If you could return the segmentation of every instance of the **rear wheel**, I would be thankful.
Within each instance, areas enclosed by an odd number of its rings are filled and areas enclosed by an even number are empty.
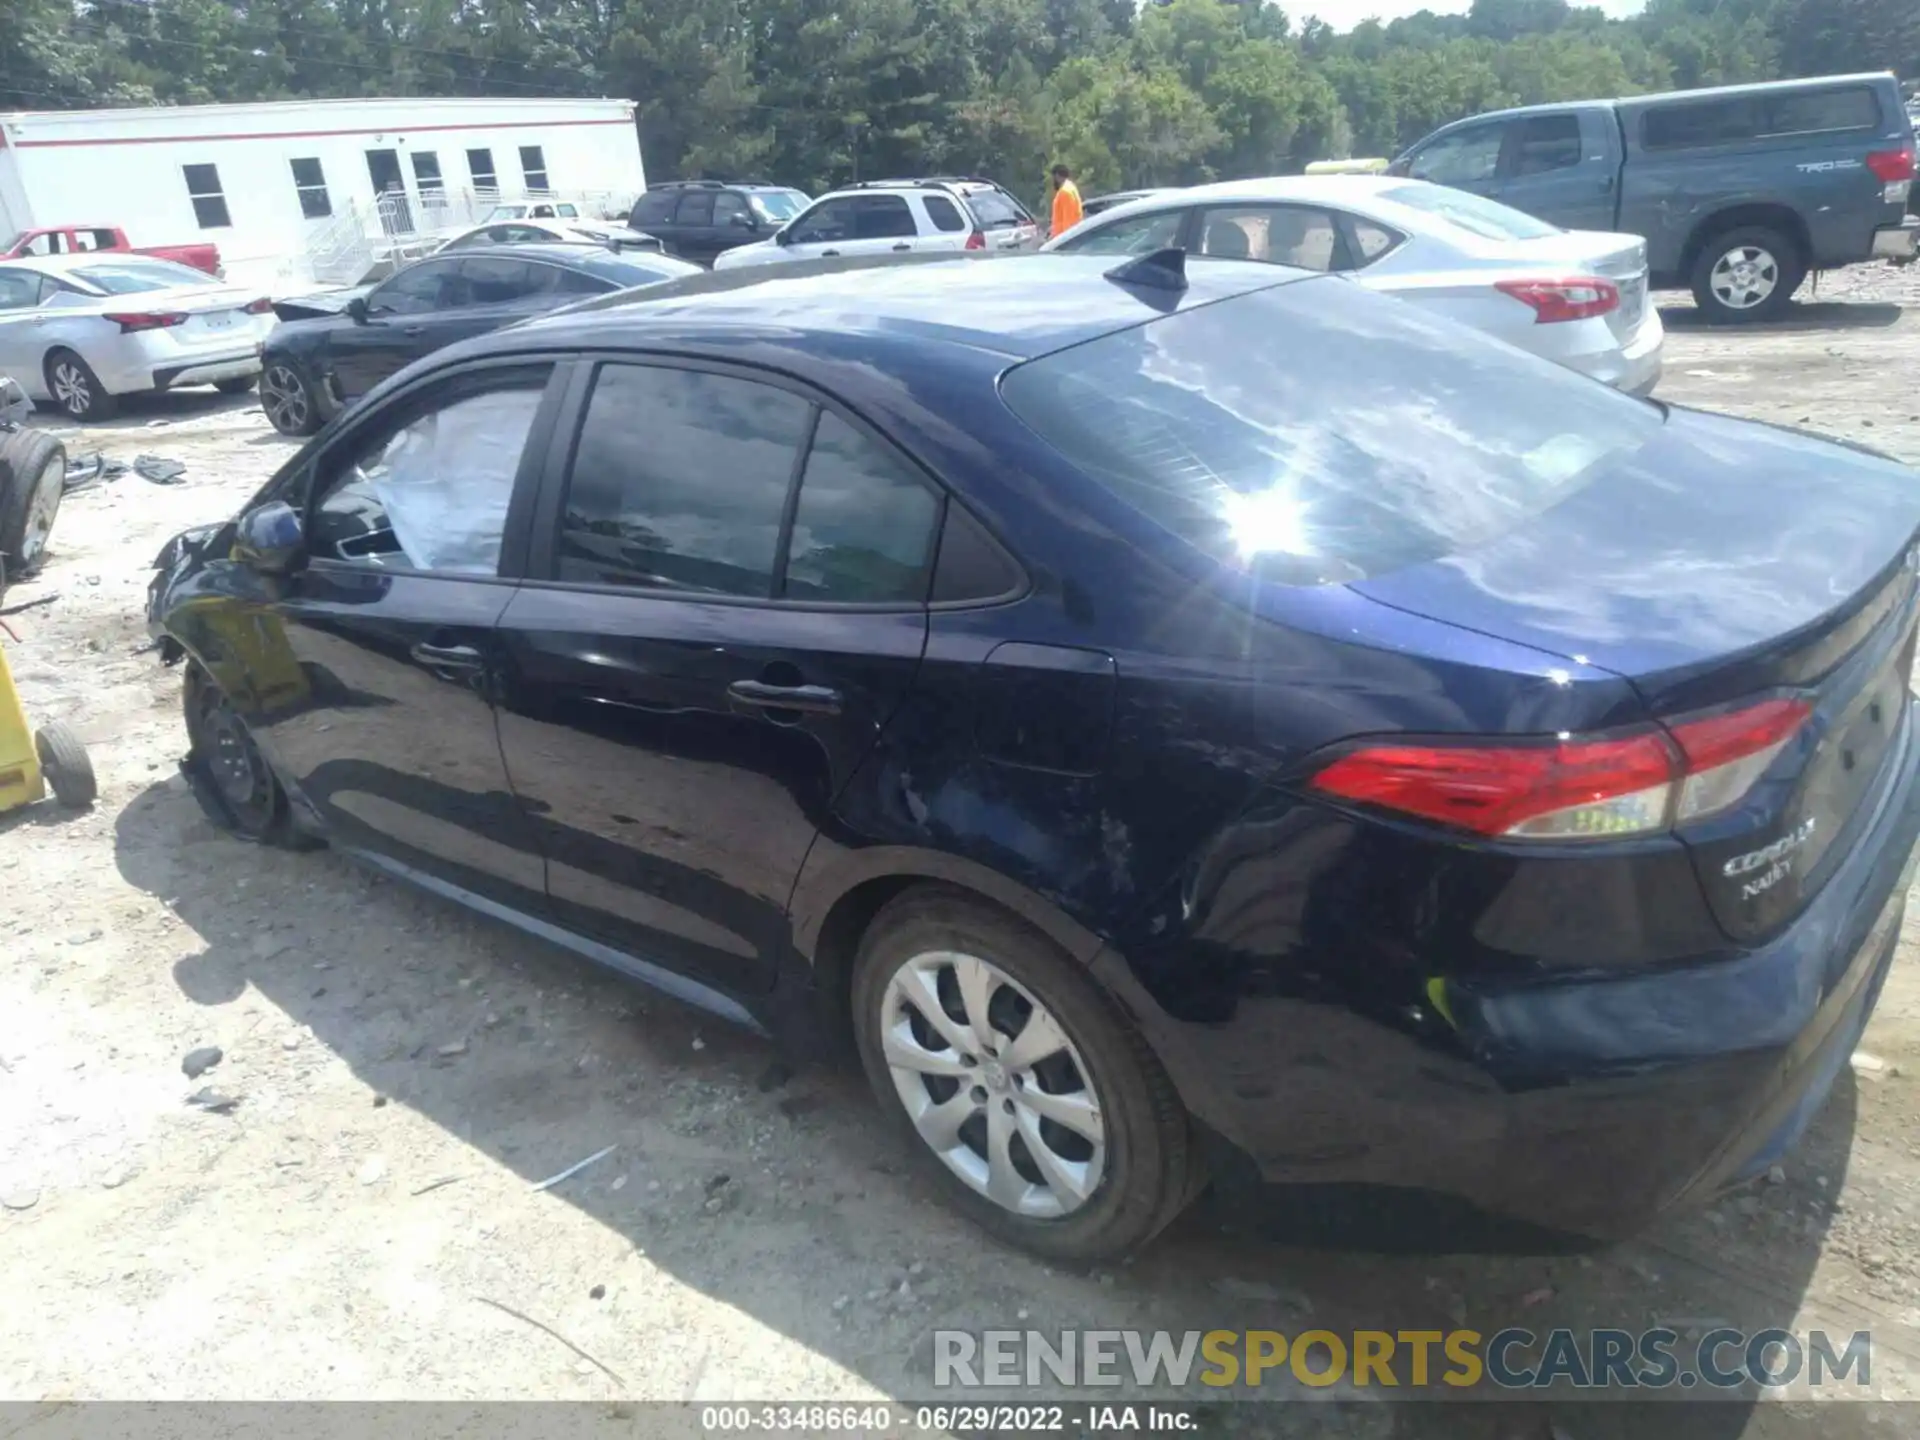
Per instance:
[[[258,381],[258,376],[244,376],[215,381],[215,388],[219,393],[230,395],[244,394],[253,390]]]
[[[118,398],[107,391],[93,371],[79,355],[67,349],[56,349],[46,357],[45,373],[48,390],[58,408],[72,419],[84,423],[110,420],[118,411]]]
[[[1806,274],[1799,245],[1790,237],[1768,226],[1732,228],[1708,239],[1694,263],[1692,287],[1696,303],[1712,323],[1748,323],[1780,317]]]
[[[1201,1171],[1189,1120],[1156,1056],[1082,969],[1044,938],[1006,915],[956,892],[929,886],[907,892],[881,910],[863,940],[853,980],[854,1023],[863,1065],[876,1095],[952,1205],[1001,1239],[1054,1259],[1090,1261],[1131,1251],[1160,1232],[1198,1191]]]
[[[64,447],[43,432],[22,430],[0,439],[0,560],[16,578],[35,572],[43,561],[65,488],[66,454]]]
[[[69,809],[87,809],[93,805],[98,795],[97,780],[84,744],[70,728],[55,721],[39,729],[35,735],[35,746],[42,773],[58,804]]]
[[[289,361],[275,360],[267,365],[259,378],[262,409],[277,432],[292,437],[304,437],[317,431],[320,425],[320,410],[314,390],[300,370]]]

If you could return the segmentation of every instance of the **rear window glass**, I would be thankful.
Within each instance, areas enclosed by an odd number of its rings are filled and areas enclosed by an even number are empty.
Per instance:
[[[1397,186],[1383,192],[1383,198],[1436,217],[1477,236],[1498,240],[1531,240],[1562,233],[1558,227],[1515,209],[1470,193],[1441,185],[1423,184]]]
[[[127,294],[184,285],[207,285],[213,283],[208,275],[185,266],[158,260],[135,260],[119,262],[90,264],[70,270],[67,275],[107,294]]]
[[[966,228],[966,224],[955,205],[943,196],[930,195],[922,198],[927,214],[937,229],[944,232],[958,231]]]
[[[624,288],[655,283],[701,272],[699,266],[649,252],[638,258],[631,259],[615,253],[597,254],[588,252],[571,259],[570,264],[614,285]]]
[[[1602,466],[1637,449],[1662,426],[1661,410],[1421,310],[1337,280],[1308,280],[1184,311],[1020,365],[1001,382],[1004,400],[1023,421],[1093,479],[1154,522],[1227,565],[1285,584],[1316,585],[1360,579],[1481,544],[1573,494]]]
[[[1008,228],[1031,223],[1031,217],[1006,195],[995,190],[982,190],[967,194],[966,200],[983,229]]]
[[[1879,104],[1870,87],[1851,86],[1843,88],[1741,96],[1711,101],[1672,104],[1648,110],[1642,121],[1642,143],[1650,149],[1711,145],[1788,135],[1878,129],[1881,123]]]

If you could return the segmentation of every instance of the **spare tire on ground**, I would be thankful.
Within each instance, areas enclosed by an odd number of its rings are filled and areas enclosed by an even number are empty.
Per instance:
[[[42,431],[22,429],[0,435],[0,557],[9,575],[19,579],[40,568],[64,490],[66,455],[65,447]]]

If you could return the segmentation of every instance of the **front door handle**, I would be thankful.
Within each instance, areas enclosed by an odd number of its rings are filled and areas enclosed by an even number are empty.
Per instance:
[[[842,707],[842,695],[837,691],[823,686],[803,685],[785,686],[741,679],[728,685],[728,693],[733,700],[746,706],[767,710],[783,710],[807,714],[838,715]]]
[[[836,249],[827,249],[820,252],[822,257],[838,257],[841,252]]]
[[[484,668],[484,658],[478,649],[465,645],[442,646],[418,642],[410,648],[410,654],[415,661],[433,670],[469,673],[477,673]]]
[[[411,337],[416,337],[425,333],[425,325],[416,325],[404,328],[402,333],[406,336]]]
[[[896,252],[905,252],[911,250],[911,244],[907,242],[903,242],[893,246],[892,250]]]

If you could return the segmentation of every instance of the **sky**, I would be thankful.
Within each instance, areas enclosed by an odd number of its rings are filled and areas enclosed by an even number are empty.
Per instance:
[[[1316,15],[1342,33],[1370,18],[1377,18],[1384,22],[1426,9],[1442,14],[1467,12],[1471,0],[1290,0],[1282,0],[1281,6],[1298,25],[1309,15]],[[1619,17],[1634,14],[1643,8],[1644,0],[1574,0],[1574,3],[1596,3],[1610,16]]]

